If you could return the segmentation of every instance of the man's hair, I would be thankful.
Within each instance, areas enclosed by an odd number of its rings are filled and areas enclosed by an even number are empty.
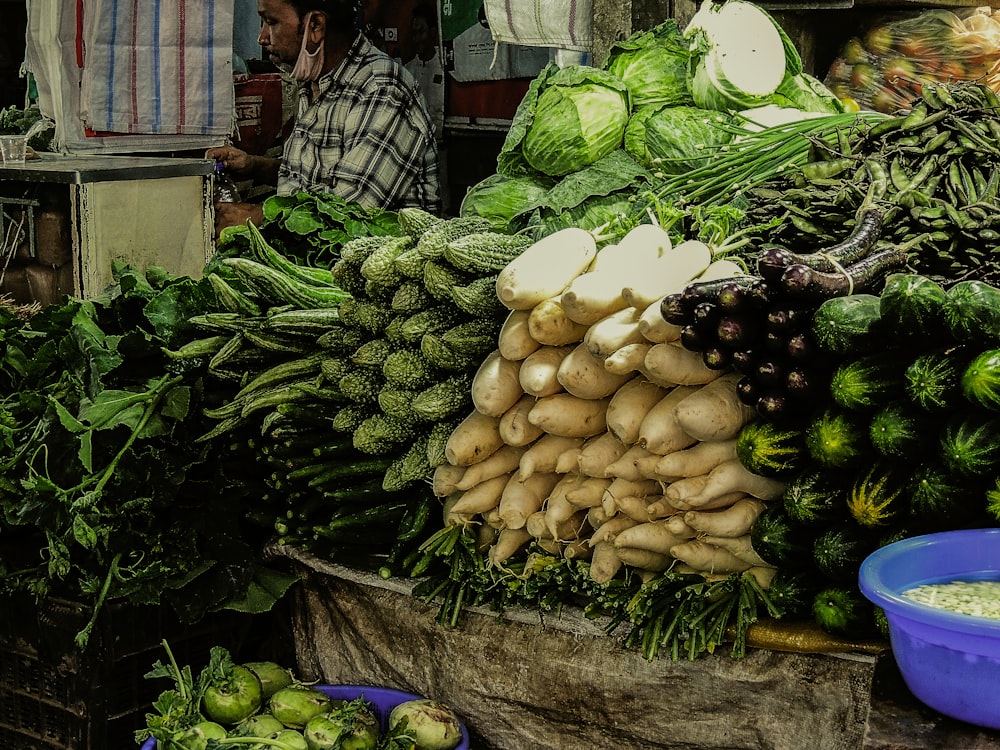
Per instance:
[[[333,32],[347,35],[351,35],[359,29],[359,0],[285,0],[296,10],[300,17],[304,17],[306,13],[313,11],[323,11],[328,17],[328,28]]]
[[[438,27],[438,16],[435,8],[427,3],[421,3],[414,8],[412,14],[414,19],[420,18],[426,21],[428,28],[433,29]]]

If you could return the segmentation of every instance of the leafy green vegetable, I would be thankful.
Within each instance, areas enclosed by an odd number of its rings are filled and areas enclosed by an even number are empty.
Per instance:
[[[693,103],[687,84],[687,69],[690,59],[689,45],[672,18],[648,30],[636,32],[627,39],[613,44],[604,68],[620,78],[629,88],[633,108],[649,105],[687,105]]]
[[[626,150],[642,164],[667,174],[684,174],[692,170],[709,165],[723,147],[734,139],[733,118],[730,114],[691,106],[658,105],[640,108],[632,116],[626,128],[624,137]]]
[[[543,200],[551,185],[551,181],[527,176],[509,177],[495,173],[469,188],[460,205],[459,212],[460,217],[478,216],[488,219],[498,231],[513,232],[520,228],[526,220],[525,215],[535,208]]]

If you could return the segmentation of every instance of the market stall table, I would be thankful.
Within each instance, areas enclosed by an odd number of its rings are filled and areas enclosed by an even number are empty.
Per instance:
[[[743,659],[732,659],[725,645],[712,655],[694,660],[659,658],[650,662],[606,635],[601,620],[589,620],[577,612],[547,613],[512,611],[499,618],[495,612],[470,609],[457,629],[436,623],[437,608],[410,596],[412,583],[346,567],[286,546],[270,551],[293,561],[302,578],[294,608],[294,631],[299,673],[326,682],[389,686],[437,698],[457,707],[467,722],[478,750],[603,747],[656,749],[663,748],[829,750],[927,750],[931,748],[1000,749],[1000,734],[953,721],[920,706],[902,685],[885,644],[861,643],[856,650],[798,653],[751,647]]]

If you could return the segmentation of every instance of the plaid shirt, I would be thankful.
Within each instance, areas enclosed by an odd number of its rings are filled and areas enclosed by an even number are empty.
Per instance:
[[[416,206],[436,213],[439,209],[437,155],[434,128],[412,75],[359,33],[342,64],[318,80],[319,95],[310,103],[308,85],[300,90],[298,115],[292,132],[286,141],[276,191],[283,196],[300,191],[327,192],[366,206],[387,209]]]

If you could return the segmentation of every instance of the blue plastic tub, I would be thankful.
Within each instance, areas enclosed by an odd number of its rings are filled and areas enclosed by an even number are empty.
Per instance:
[[[317,685],[316,687],[334,699],[345,700],[353,700],[363,695],[367,700],[373,704],[375,714],[380,723],[381,731],[387,731],[389,716],[394,707],[409,700],[420,699],[419,695],[392,689],[367,686],[351,685]],[[470,740],[467,728],[461,723],[462,740],[455,750],[469,750]],[[156,740],[150,739],[143,744],[141,750],[156,750]]]
[[[903,591],[919,585],[964,580],[1000,580],[1000,528],[944,532],[914,537],[890,544],[872,553],[860,566],[859,583],[862,593],[886,613],[892,651],[906,685],[920,701],[945,715],[988,728],[1000,730],[1000,620],[956,613],[922,604],[901,595]]]

